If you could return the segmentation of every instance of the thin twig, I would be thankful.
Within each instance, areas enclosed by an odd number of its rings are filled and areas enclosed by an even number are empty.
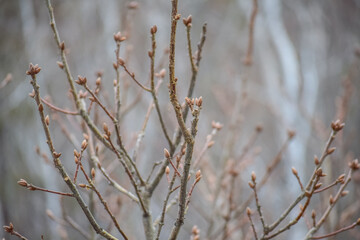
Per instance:
[[[293,174],[296,178],[299,184],[301,191],[304,191],[304,188],[300,178],[296,169],[294,168],[292,168],[292,172]]]
[[[126,66],[125,64],[120,64],[120,66],[122,66],[125,71],[134,81],[137,85],[138,85],[144,90],[148,92],[152,92],[150,91],[152,90],[146,87],[142,84],[135,78],[135,74],[130,72]]]
[[[154,222],[154,228],[158,223],[159,227],[158,228],[156,240],[158,240],[160,236],[161,231],[164,224],[165,216],[166,212],[168,208],[168,201],[172,192],[174,191],[172,191],[176,178],[177,175],[175,171],[174,172],[174,173],[168,187],[168,192],[164,201],[162,210],[161,214]],[[177,160],[177,163],[176,168],[178,168],[180,163],[180,157],[178,162]]]
[[[191,126],[191,137],[190,142],[187,142],[185,158],[183,173],[183,175],[181,179],[180,191],[179,196],[179,201],[178,216],[174,226],[171,232],[169,239],[174,240],[176,239],[178,234],[181,227],[184,222],[184,218],[186,209],[186,191],[188,179],[191,163],[194,145],[194,139],[196,135],[197,131],[197,125],[199,118],[199,116],[201,105],[199,105],[199,109],[194,109],[193,114],[193,118]],[[185,135],[184,138],[186,139]]]
[[[143,211],[144,215],[149,215],[148,211],[145,206],[142,198],[140,194],[140,190],[139,190],[134,178],[133,177],[127,165],[123,159],[118,151],[116,151],[116,154],[118,158],[123,166],[127,174],[128,175],[133,186],[137,195],[140,205]],[[115,150],[115,146],[113,144],[110,137],[109,139],[108,137],[108,141],[111,147]]]
[[[167,160],[171,165],[176,173],[179,177],[183,177],[182,176],[178,169],[173,163],[170,156],[167,158]]]
[[[228,205],[228,210],[226,216],[224,216],[225,223],[223,229],[223,235],[222,239],[225,240],[227,239],[229,235],[228,230],[228,226],[230,221],[230,217],[234,207],[233,205],[234,191],[235,180],[237,175],[237,172],[232,172],[229,186]]]
[[[202,158],[206,151],[207,150],[212,147],[213,143],[214,145],[213,137],[217,134],[218,130],[217,128],[213,128],[212,133],[207,136],[206,141],[203,148],[202,149],[198,156],[195,160],[193,166],[193,168],[196,168],[199,164]]]
[[[252,228],[255,239],[258,240],[258,238],[254,224],[251,217],[252,212],[251,212],[250,208],[248,208],[247,213],[247,215],[249,219],[251,227]]]
[[[335,138],[336,132],[332,131],[328,140],[325,146],[322,154],[319,161],[318,165],[316,166],[312,176],[311,177],[306,187],[305,186],[305,191],[309,191],[311,186],[314,186],[314,184],[317,174],[316,176],[316,171],[320,168],[326,157],[330,148],[331,144]],[[274,230],[288,215],[292,210],[301,200],[305,198],[305,192],[302,192],[289,206],[280,216],[273,224],[269,225],[268,231],[270,232]]]
[[[163,161],[166,161],[166,158],[165,160],[156,162],[154,163],[152,168],[146,180],[146,183],[149,183],[149,181],[155,169],[155,168],[161,164],[162,164]]]
[[[263,227],[263,232],[266,234],[268,231],[268,227],[265,223],[265,221],[262,212],[261,207],[258,196],[256,186],[256,176],[254,172],[253,171],[251,175],[252,181],[253,186],[249,183],[250,186],[253,190],[255,198],[256,205],[258,213],[260,217],[261,222]]]
[[[319,239],[328,238],[336,235],[342,232],[347,231],[356,227],[356,226],[360,225],[360,219],[357,220],[357,221],[346,227],[344,227],[338,230],[328,234],[320,236],[314,237],[309,238],[311,239]]]
[[[127,240],[128,238],[124,232],[120,227],[120,226],[115,217],[109,208],[106,201],[105,201],[100,193],[95,186],[93,182],[86,173],[85,169],[84,169],[82,164],[79,160],[80,166],[80,167],[86,179],[91,187],[91,189],[95,192],[98,197],[100,201],[111,218],[114,224],[122,236],[123,238]]]
[[[195,187],[202,177],[201,174],[200,169],[196,174],[196,176],[195,180],[190,189],[188,193],[188,194],[186,202],[186,206],[187,208],[190,202],[191,197]]]
[[[28,183],[23,179],[20,179],[18,182],[19,185],[27,188],[28,190],[33,191],[41,191],[54,194],[63,196],[74,197],[74,194],[72,193],[65,193],[57,191],[55,191],[39,187],[32,184]]]
[[[275,237],[287,230],[289,230],[293,225],[297,224],[301,217],[304,215],[305,211],[309,205],[310,203],[310,201],[314,193],[315,188],[312,188],[311,192],[306,192],[305,196],[307,197],[306,201],[300,212],[295,219],[291,221],[285,226],[269,236],[263,236],[262,239],[267,240]],[[321,176],[317,175],[314,182],[317,184]],[[265,235],[270,232],[268,231],[263,233]]]
[[[81,150],[79,154],[79,158],[78,156],[74,156],[76,161],[76,168],[73,181],[76,185],[77,177],[78,173],[81,162],[83,155],[83,153],[85,149],[83,148],[81,148]],[[75,150],[74,151],[75,153]]]
[[[116,119],[118,119],[118,121],[120,121],[120,110],[121,106],[120,89],[120,74],[119,69],[117,66],[115,69],[116,73],[116,77],[115,94],[115,101],[116,107],[115,109]],[[114,36],[114,37],[116,44],[115,57],[116,55],[116,63],[118,63],[120,56],[120,45],[121,41],[121,37],[120,33],[118,37],[116,33]],[[119,122],[117,124],[121,124]]]
[[[23,240],[28,240],[28,239],[19,233],[14,230],[14,227],[12,223],[10,222],[9,226],[3,226],[4,231],[9,233],[10,234],[15,236]]]
[[[123,187],[108,175],[106,171],[101,165],[97,160],[97,166],[98,168],[106,179],[107,179],[108,183],[120,192],[126,195],[131,199],[136,202],[139,203],[139,199],[132,193]]]
[[[252,60],[254,40],[254,30],[256,17],[258,10],[258,0],[253,0],[253,9],[251,15],[249,26],[249,36],[247,52],[246,59],[245,57],[244,64],[246,65],[250,65],[252,64]]]
[[[85,83],[86,84],[82,84],[82,85],[91,95],[93,99],[92,100],[96,102],[103,110],[113,122],[117,122],[117,120],[108,110],[101,102],[94,92],[90,89],[88,85]]]
[[[329,185],[321,189],[315,190],[314,194],[315,193],[319,193],[324,191],[338,184],[339,183],[343,184],[344,182],[344,177],[345,175],[344,174],[342,175],[332,183]]]
[[[41,97],[41,102],[42,102],[50,108],[55,111],[70,115],[79,115],[79,113],[78,112],[70,111],[63,109],[60,108],[53,105],[49,102],[42,98]]]
[[[151,28],[152,49],[150,53],[149,51],[150,63],[150,74],[151,92],[156,109],[160,123],[162,130],[167,141],[171,152],[174,147],[173,144],[170,138],[164,123],[163,119],[159,105],[157,97],[156,92],[154,81],[155,62],[156,44],[155,36],[157,29],[156,25]]]

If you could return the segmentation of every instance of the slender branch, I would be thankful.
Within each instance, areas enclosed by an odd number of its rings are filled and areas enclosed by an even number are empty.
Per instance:
[[[302,207],[300,212],[295,219],[291,221],[285,226],[273,234],[269,236],[264,237],[261,239],[267,240],[273,238],[287,230],[288,230],[294,225],[298,222],[305,212],[305,211],[309,205],[314,192],[315,188],[312,188],[311,192],[306,192],[305,195],[307,198],[307,199],[303,207]],[[319,181],[320,177],[320,175],[317,175],[315,181],[316,184]],[[269,231],[264,234],[265,236]]]
[[[86,81],[84,84],[80,84],[91,94],[92,98],[92,100],[96,102],[103,110],[110,119],[115,123],[117,122],[117,118],[116,120],[115,118],[101,102],[94,92],[92,91],[86,83]],[[80,75],[79,78],[81,78]]]
[[[314,194],[315,193],[319,193],[324,191],[338,184],[339,183],[343,184],[344,182],[344,180],[345,174],[343,174],[339,176],[338,179],[337,179],[332,183],[326,187],[325,187],[321,189],[315,190]]]
[[[155,220],[154,225],[155,227],[158,223],[159,227],[158,228],[156,240],[158,240],[160,236],[161,231],[164,224],[165,216],[165,214],[168,208],[168,201],[172,192],[174,191],[172,191],[176,178],[177,174],[174,170],[174,173],[168,187],[168,192],[164,201],[163,206],[163,208],[160,217]],[[179,166],[180,162],[180,158],[179,156],[176,167],[173,169],[177,169]],[[168,158],[167,156],[167,161],[169,161],[170,155]]]
[[[188,194],[186,202],[186,207],[188,207],[188,205],[189,205],[192,194],[196,185],[200,180],[202,177],[201,172],[199,169],[197,173],[196,172],[195,180],[190,189],[188,193]]]
[[[119,65],[122,66],[125,71],[134,81],[137,85],[138,85],[144,90],[148,92],[151,92],[151,89],[148,88],[143,85],[135,78],[135,74],[130,72],[126,66],[124,62],[120,62],[124,60],[119,60]]]
[[[354,228],[359,225],[360,225],[360,217],[357,221],[346,227],[344,227],[338,230],[328,234],[320,236],[314,237],[309,238],[311,239],[319,239],[328,238],[336,235],[342,232],[347,231]]]
[[[149,183],[151,177],[156,167],[162,163],[164,161],[159,161],[154,163],[152,168],[146,180],[146,183]],[[166,162],[166,159],[165,160]]]
[[[200,63],[202,56],[202,51],[206,38],[207,28],[207,24],[205,23],[202,28],[202,32],[201,34],[200,41],[197,45],[198,48],[196,54],[196,61],[195,65],[196,67],[196,71],[192,71],[192,74],[188,90],[187,95],[188,98],[192,98],[197,78],[198,71]],[[180,142],[182,135],[181,136],[181,131],[182,130],[178,129],[175,139],[174,144],[177,146]],[[184,121],[186,121],[189,110],[189,108],[186,104],[184,111],[183,109],[183,115]],[[189,40],[188,43],[189,45]]]
[[[318,161],[317,165],[305,189],[308,190],[309,190],[312,185],[314,180],[316,176],[316,172],[322,165],[324,161],[329,154],[329,152],[331,144],[334,140],[337,133],[337,131],[332,130],[331,134],[330,135],[329,139],[328,139],[321,156],[319,160]]]
[[[194,139],[196,135],[197,131],[197,126],[199,114],[200,112],[201,104],[198,104],[199,109],[194,109],[193,114],[193,119],[191,127],[191,140],[187,145],[186,150],[184,167],[183,171],[183,175],[181,179],[180,191],[179,196],[179,201],[178,216],[174,226],[171,232],[169,239],[174,240],[176,239],[182,225],[183,225],[184,221],[184,217],[186,209],[186,191],[188,179],[191,163],[194,145]]]
[[[107,180],[109,184],[110,185],[112,186],[120,192],[126,195],[131,199],[136,202],[139,203],[139,199],[132,193],[123,187],[119,184],[113,179],[109,176],[105,170],[97,160],[97,166],[103,175]]]
[[[140,205],[143,211],[144,215],[149,215],[148,211],[145,206],[142,198],[141,197],[140,192],[134,178],[131,173],[127,165],[123,159],[118,151],[116,151],[116,154],[120,162],[123,166],[127,174],[128,175],[133,186],[137,195]],[[111,147],[115,150],[115,147],[112,142],[110,137],[108,137],[108,141]]]
[[[131,164],[132,168],[129,168],[130,171],[132,175],[135,175],[139,179],[142,186],[145,186],[145,182],[142,177],[140,173],[136,164],[130,156],[126,150],[122,142],[121,135],[120,136],[120,131],[117,125],[115,123],[115,128],[117,139],[118,144],[120,147],[121,148],[123,157],[129,161],[126,162],[129,162]],[[136,173],[136,175],[133,173],[132,169],[134,169]],[[114,147],[114,151],[116,150]]]
[[[95,186],[92,180],[90,179],[85,170],[83,167],[82,163],[79,161],[80,167],[86,179],[91,187],[91,189],[95,192],[98,197],[100,201],[111,218],[115,226],[118,230],[122,236],[123,238],[127,240],[128,238],[124,232],[120,227],[115,217],[109,208],[106,201],[105,201],[100,193]]]
[[[247,53],[246,57],[244,61],[244,64],[249,66],[252,64],[252,60],[254,40],[254,30],[256,17],[258,10],[258,0],[253,0],[253,9],[251,15],[249,26],[249,37],[248,44]]]
[[[115,111],[116,115],[116,119],[120,120],[120,110],[121,106],[120,89],[120,72],[117,64],[115,64],[116,68],[114,68],[116,72],[116,76],[115,95],[115,99],[116,109]],[[113,36],[116,43],[115,58],[116,56],[116,63],[118,63],[120,56],[120,46],[122,39],[121,33],[119,32]],[[117,124],[119,125],[120,123],[118,122]]]
[[[175,205],[178,202],[179,196],[178,194],[177,196],[173,198],[170,202],[170,203],[167,204],[165,209],[165,213],[169,211],[171,207]],[[156,226],[160,223],[162,215],[161,213],[160,217],[159,215],[154,222],[154,226]],[[178,189],[179,188],[175,188],[170,191],[170,194],[174,192],[173,191],[174,189]]]
[[[265,223],[261,208],[261,206],[259,202],[256,186],[256,176],[255,172],[252,172],[251,176],[252,182],[249,182],[250,187],[252,188],[254,193],[256,205],[258,213],[260,217],[261,222],[263,227],[263,232],[266,234],[268,231],[268,227]]]
[[[45,99],[41,98],[41,102],[42,102],[50,108],[55,111],[70,115],[79,115],[79,113],[77,112],[70,111],[63,109],[62,109],[51,104],[51,103],[46,101]]]
[[[310,187],[314,186],[314,183],[316,179],[317,174],[316,173],[319,168],[320,168],[326,157],[327,156],[329,155],[329,151],[331,144],[335,138],[335,136],[337,132],[333,130],[331,133],[329,138],[325,146],[322,154],[319,161],[316,166],[314,171],[306,187],[305,186],[305,191],[309,191]],[[292,210],[301,200],[305,198],[305,192],[302,192],[289,206],[274,223],[269,226],[268,231],[270,232],[274,230],[288,215]]]
[[[167,158],[167,160],[171,165],[176,173],[179,177],[182,177],[181,173],[179,172],[178,167],[176,167],[173,163],[171,159],[170,154],[169,155]]]
[[[296,169],[293,167],[292,170],[293,175],[295,176],[299,184],[301,191],[304,191],[304,188],[300,178]]]
[[[247,215],[249,219],[251,227],[253,231],[255,239],[258,240],[258,238],[254,224],[251,217],[252,212],[250,208],[247,208]]]
[[[195,73],[197,72],[197,68],[194,62],[194,58],[192,53],[191,38],[190,33],[192,25],[192,21],[191,14],[189,17],[185,19],[185,17],[183,20],[186,27],[187,36],[188,52],[191,68],[193,73]]]
[[[228,238],[229,234],[228,230],[228,226],[230,221],[230,217],[234,207],[233,204],[234,190],[235,180],[238,173],[234,171],[233,173],[231,170],[231,178],[229,186],[228,205],[228,211],[226,215],[227,216],[224,216],[225,223],[223,229],[223,235],[222,239],[225,240]]]
[[[150,73],[151,91],[153,99],[158,116],[162,130],[167,141],[170,149],[171,151],[174,147],[173,144],[166,129],[162,116],[157,97],[155,88],[154,79],[155,63],[156,43],[155,36],[157,29],[156,25],[151,28],[152,49],[149,53],[150,60]],[[164,70],[163,72],[158,75],[163,78],[165,74]]]
[[[58,47],[59,48],[63,66],[63,68],[67,76],[68,82],[69,83],[74,100],[78,109],[82,107],[79,101],[79,99],[73,78],[70,71],[65,52],[65,46],[64,42],[61,42],[58,31],[56,25],[53,8],[50,0],[45,0],[49,12],[50,20],[50,25],[54,34],[54,37]]]
[[[195,161],[194,160],[193,168],[196,168],[199,164],[202,158],[206,151],[207,150],[212,147],[215,142],[212,140],[215,135],[216,135],[219,130],[220,129],[214,128],[213,127],[212,133],[207,136],[206,141],[203,148],[202,149]]]
[[[50,190],[35,186],[35,185],[27,183],[24,179],[20,179],[17,183],[21,186],[26,188],[31,191],[41,191],[50,193],[58,195],[65,196],[74,197],[74,194],[72,193],[65,193],[57,191],[54,191]]]
[[[84,213],[97,234],[99,234],[107,239],[111,239],[115,240],[116,238],[106,231],[99,226],[92,214],[89,210],[88,207],[82,198],[77,188],[69,176],[61,162],[60,158],[61,154],[56,152],[54,147],[48,126],[46,122],[45,117],[43,110],[43,104],[42,106],[39,90],[39,86],[36,81],[36,74],[40,72],[41,68],[34,66],[30,63],[30,67],[26,74],[31,75],[32,79],[31,83],[34,89],[35,94],[34,97],[38,107],[38,111],[40,116],[49,149],[53,156],[54,165],[57,168],[66,184],[67,184]]]
[[[81,152],[80,152],[77,157],[74,149],[74,153],[75,157],[74,155],[76,165],[76,169],[75,171],[74,178],[73,182],[76,183],[77,179],[77,177],[78,173],[82,158],[84,150],[85,150],[85,148],[81,148]],[[85,139],[83,142],[83,144],[85,140],[86,141]]]
[[[170,100],[173,106],[178,123],[185,140],[188,144],[192,142],[191,134],[188,130],[185,123],[182,112],[180,103],[179,103],[176,90],[177,78],[175,78],[175,51],[176,35],[176,31],[177,21],[179,20],[180,16],[177,11],[178,6],[178,0],[172,0],[171,26],[170,43],[169,67],[169,79],[170,83],[169,90],[169,94]]]

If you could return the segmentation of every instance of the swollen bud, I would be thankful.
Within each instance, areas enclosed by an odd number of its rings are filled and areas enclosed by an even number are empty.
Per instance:
[[[120,66],[124,66],[125,64],[125,63],[124,59],[120,58],[119,57],[118,62]]]
[[[341,193],[341,197],[342,197],[346,196],[349,192],[350,191],[342,191]]]
[[[87,147],[88,143],[86,139],[85,138],[82,142],[81,146],[82,150],[85,150]]]
[[[201,170],[198,170],[196,173],[195,178],[196,176],[196,180],[197,179],[201,178],[202,174],[201,176]]]
[[[53,157],[55,158],[59,158],[61,155],[61,153],[53,152]]]
[[[157,31],[157,27],[155,24],[150,30],[151,35],[152,34],[155,34]]]
[[[91,175],[94,180],[95,177],[95,169],[93,167],[91,170]]]
[[[170,154],[168,150],[165,148],[164,149],[164,154],[165,158],[168,158],[166,159],[170,158]]]
[[[316,214],[315,210],[312,210],[311,215],[314,220],[316,218]]]
[[[75,156],[74,159],[75,164],[78,165],[79,161],[79,158]]]
[[[62,62],[58,61],[57,60],[57,64],[61,70],[62,69],[64,68],[64,64]]]
[[[45,120],[46,125],[49,126],[49,117],[50,116],[46,115]]]
[[[247,215],[250,216],[252,215],[252,212],[250,208],[248,207],[247,206],[246,211]]]
[[[255,182],[256,180],[256,175],[254,171],[252,171],[251,176],[252,181]]]
[[[296,177],[298,175],[298,171],[293,167],[292,168],[292,172]]]
[[[320,162],[318,157],[315,155],[314,157],[314,161],[315,165],[319,165]]]
[[[329,148],[327,151],[328,156],[329,155],[333,153],[334,152],[336,148],[335,147],[331,147],[333,148]]]
[[[18,184],[19,185],[23,187],[27,187],[28,185],[27,181],[23,179],[21,179],[17,182]]]

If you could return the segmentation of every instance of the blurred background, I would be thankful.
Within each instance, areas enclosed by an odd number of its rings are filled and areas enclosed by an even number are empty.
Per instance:
[[[179,12],[184,18],[191,14],[193,19],[191,33],[193,51],[195,52],[203,24],[207,23],[207,32],[194,97],[204,96],[203,108],[201,112],[194,158],[199,155],[212,129],[211,121],[221,122],[225,127],[214,137],[215,144],[202,157],[209,167],[203,170],[203,175],[207,174],[209,180],[200,182],[194,193],[179,239],[189,239],[194,223],[199,227],[201,239],[220,239],[221,235],[217,234],[223,223],[221,210],[226,209],[228,189],[223,185],[219,200],[213,202],[211,181],[224,177],[220,170],[226,168],[229,162],[236,163],[257,126],[261,123],[262,131],[246,155],[233,192],[236,203],[241,203],[251,192],[247,185],[252,170],[260,177],[265,175],[267,167],[286,141],[288,129],[297,133],[282,154],[281,161],[273,171],[271,176],[259,193],[266,219],[272,222],[301,191],[290,171],[293,165],[304,182],[312,172],[314,155],[320,155],[330,132],[330,123],[338,118],[347,124],[333,145],[338,148],[324,166],[329,184],[347,169],[347,163],[360,154],[359,65],[360,61],[360,1],[310,0],[260,0],[255,23],[253,61],[251,66],[244,65],[248,43],[250,17],[253,6],[252,0],[179,0]],[[0,0],[0,80],[11,79],[0,91],[0,226],[13,222],[17,230],[30,239],[40,239],[41,234],[47,239],[81,239],[81,235],[71,228],[63,226],[49,217],[61,218],[64,210],[84,228],[88,230],[88,224],[74,201],[63,201],[63,209],[58,196],[25,190],[16,184],[21,177],[36,185],[52,189],[67,191],[57,171],[36,152],[36,148],[45,155],[49,155],[35,103],[28,95],[32,89],[25,72],[31,62],[43,68],[38,79],[42,96],[49,95],[57,107],[75,109],[68,95],[68,85],[65,75],[56,62],[61,60],[49,23],[48,11],[44,2],[39,0]],[[166,51],[169,43],[171,2],[166,0],[139,1],[136,9],[129,8],[126,0],[89,1],[67,1],[53,0],[53,5],[60,37],[66,44],[68,60],[73,76],[82,75],[94,86],[97,71],[102,71],[104,98],[109,107],[113,108],[113,81],[116,75],[112,64],[115,59],[113,34],[119,31],[127,34],[128,39],[122,43],[120,55],[126,60],[130,70],[134,71],[138,80],[148,86],[150,63],[147,53],[151,46],[149,29],[154,25],[158,26],[156,63],[159,69],[168,67]],[[121,126],[126,147],[132,153],[151,98],[123,74],[123,105],[136,104],[123,118]],[[360,177],[357,172],[349,186],[350,194],[341,200],[320,232],[327,233],[342,226],[347,226],[359,217]],[[139,156],[140,171],[147,175],[154,162],[161,160],[166,144],[155,111],[150,118]],[[104,191],[131,239],[144,239],[141,214],[133,202],[118,194],[113,195],[103,180]],[[73,146],[63,134],[64,126],[82,142],[81,130],[72,118],[59,114],[51,128],[56,148],[61,152],[66,169],[73,171]],[[191,74],[184,24],[179,20],[176,51],[176,75],[179,79],[179,100],[184,99]],[[168,97],[168,75],[159,89],[159,100],[166,123],[171,134],[175,133],[176,121]],[[152,199],[152,212],[155,218],[160,213],[167,186],[165,177]],[[305,220],[277,239],[300,239],[307,231]],[[166,240],[176,218],[177,207],[173,207],[167,216],[161,238]],[[330,194],[336,193],[334,189],[315,199],[313,208],[323,210]],[[119,165],[114,164],[112,173],[115,179],[131,188]],[[357,228],[333,239],[356,239],[360,234]],[[245,239],[247,226],[237,230],[227,239]],[[110,224],[100,204],[96,214],[105,227]],[[0,238],[13,239],[7,234],[0,230]],[[109,164],[115,157],[109,154],[104,157]],[[209,222],[211,218],[216,219],[212,226]],[[350,217],[342,216],[350,211]]]

